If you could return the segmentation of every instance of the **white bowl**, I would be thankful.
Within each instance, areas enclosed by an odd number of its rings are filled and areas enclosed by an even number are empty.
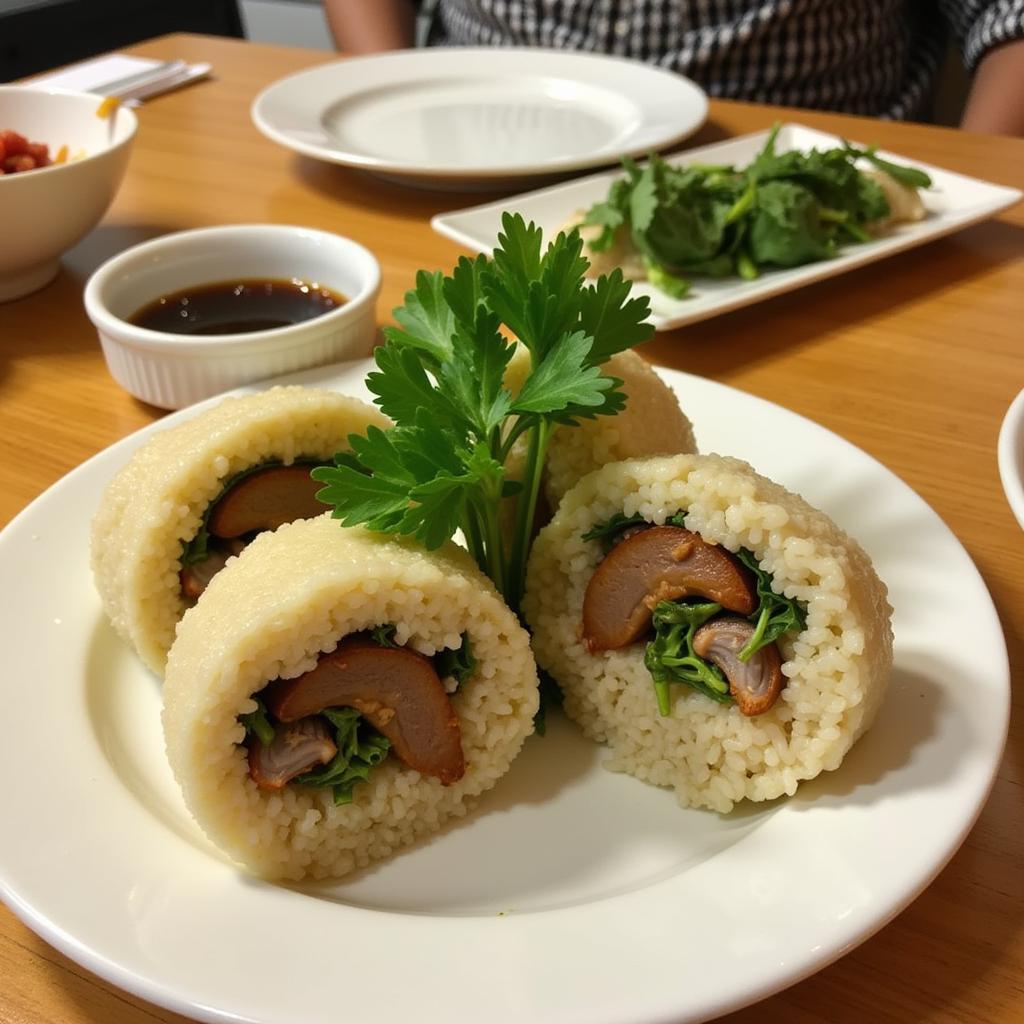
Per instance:
[[[178,408],[252,381],[327,363],[370,355],[376,336],[376,302],[381,280],[379,264],[366,248],[347,238],[314,229],[274,225],[240,225],[198,229],[167,235],[131,248],[103,264],[86,283],[85,308],[98,333],[109,370],[119,384],[136,397],[162,408]],[[198,285],[259,278],[268,279],[299,279],[318,283],[344,295],[348,301],[323,315],[285,327],[245,333],[213,335],[183,335],[141,328],[127,321],[143,307],[163,296]]]
[[[48,143],[51,159],[66,145],[70,156],[67,163],[0,176],[0,222],[5,242],[0,247],[0,302],[18,298],[47,285],[58,272],[60,256],[93,228],[104,215],[123,178],[138,123],[133,112],[122,106],[105,119],[96,115],[102,99],[93,94],[19,86],[0,86],[0,129],[13,129],[34,142]]]
[[[1000,475],[1005,493],[1009,504],[1020,525],[1024,529],[1024,390],[1022,390],[1008,408],[1001,426],[998,442],[998,462]]]

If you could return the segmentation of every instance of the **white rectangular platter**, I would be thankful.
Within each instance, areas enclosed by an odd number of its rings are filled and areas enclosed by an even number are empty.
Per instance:
[[[652,321],[658,330],[674,329],[828,278],[958,231],[994,215],[1022,199],[1020,190],[993,184],[938,168],[884,150],[878,153],[886,159],[920,168],[932,177],[933,186],[921,194],[929,215],[921,222],[897,225],[886,234],[868,243],[845,246],[838,257],[800,267],[768,271],[756,280],[695,278],[690,294],[676,300],[642,282],[634,288],[651,298]],[[574,215],[606,196],[610,183],[623,172],[610,171],[468,208],[436,215],[432,220],[433,229],[475,251],[489,253],[496,244],[502,211],[517,211],[540,226],[548,238]],[[669,158],[670,163],[682,166],[695,163],[747,165],[763,147],[769,133],[765,131],[690,150]],[[843,144],[841,138],[796,124],[784,124],[777,137],[777,152],[830,148]],[[868,138],[858,144],[872,144]]]

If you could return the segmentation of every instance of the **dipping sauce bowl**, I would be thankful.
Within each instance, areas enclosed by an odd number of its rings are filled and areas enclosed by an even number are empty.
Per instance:
[[[158,407],[176,409],[249,382],[315,366],[370,355],[376,339],[376,300],[382,283],[378,261],[364,246],[344,237],[310,228],[275,225],[239,225],[197,229],[167,235],[135,246],[105,262],[89,279],[84,295],[87,314],[96,327],[109,371],[116,381],[134,396]],[[241,333],[187,334],[150,330],[130,322],[142,308],[165,296],[191,288],[236,280],[294,280],[322,286],[345,297],[346,302],[313,318],[285,326]]]

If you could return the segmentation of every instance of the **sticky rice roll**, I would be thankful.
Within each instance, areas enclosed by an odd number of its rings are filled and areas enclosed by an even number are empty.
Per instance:
[[[236,477],[266,463],[290,466],[309,503],[310,479],[297,462],[330,460],[336,451],[348,449],[347,435],[364,433],[370,424],[386,429],[391,421],[372,405],[323,389],[288,386],[227,400],[176,427],[155,434],[114,478],[106,490],[92,522],[91,561],[94,578],[105,611],[120,636],[128,642],[151,671],[161,674],[178,620],[195,595],[183,593],[182,560],[187,545],[199,535],[209,508]],[[222,559],[241,547],[244,538],[236,538],[220,551]],[[317,515],[323,507],[313,502]]]
[[[345,529],[327,515],[260,535],[213,580],[197,604],[185,614],[168,659],[164,688],[163,726],[170,764],[196,822],[229,856],[254,874],[275,879],[335,878],[387,856],[467,812],[474,798],[501,779],[531,732],[538,701],[536,669],[525,630],[465,552],[451,543],[435,553],[358,528]],[[254,695],[278,711],[282,680],[301,680],[332,656],[366,640],[377,627],[391,628],[393,642],[406,657],[438,660],[439,652],[458,649],[466,637],[475,667],[458,688],[446,685],[461,748],[461,766],[445,778],[408,767],[393,750],[351,790],[351,803],[337,803],[331,787],[289,781],[276,791],[260,787],[252,775],[249,757],[254,739],[239,719],[258,708]],[[388,701],[363,700],[366,715],[389,721]]]
[[[551,673],[564,689],[566,711],[590,738],[612,748],[608,767],[675,790],[681,804],[727,812],[740,800],[766,800],[795,792],[800,782],[838,767],[847,751],[871,723],[882,701],[892,662],[891,612],[886,591],[864,551],[825,515],[741,461],[715,455],[686,455],[612,463],[582,479],[564,498],[554,519],[538,536],[531,553],[524,606],[538,664]],[[806,620],[774,641],[782,677],[768,709],[745,707],[730,675],[728,695],[717,700],[682,681],[667,686],[667,707],[661,706],[644,655],[652,635],[650,611],[636,604],[640,635],[618,647],[596,637],[593,623],[584,624],[585,611],[592,615],[597,589],[590,588],[606,558],[624,565],[629,533],[607,554],[601,541],[583,537],[620,513],[660,527],[674,558],[691,557],[687,551],[705,550],[744,577],[754,578],[736,552],[746,551],[770,580],[771,591],[797,602]],[[708,620],[750,632],[755,615],[749,605]],[[668,598],[690,608],[705,601],[730,601],[728,595],[687,592],[681,584]],[[656,532],[633,526],[636,535],[653,541]]]
[[[556,509],[564,493],[586,474],[609,462],[638,457],[697,452],[697,447],[692,424],[682,409],[678,397],[645,360],[633,350],[626,350],[613,356],[601,366],[602,373],[622,379],[622,389],[627,399],[625,408],[617,415],[581,420],[577,427],[556,428],[550,440],[543,484],[544,496],[551,510]],[[519,392],[529,370],[529,353],[519,345],[506,371],[505,384],[514,394]],[[523,458],[525,452],[513,453]]]

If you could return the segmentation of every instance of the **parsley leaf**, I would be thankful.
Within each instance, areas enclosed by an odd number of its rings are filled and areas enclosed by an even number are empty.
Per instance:
[[[428,355],[436,366],[449,357],[454,318],[451,308],[444,296],[444,276],[439,272],[429,273],[421,270],[416,277],[416,288],[406,294],[404,306],[394,310],[395,318],[403,329],[389,327],[384,329],[385,338],[416,349]]]
[[[610,274],[601,276],[596,282],[583,289],[579,296],[580,328],[593,339],[588,361],[590,365],[600,365],[617,353],[633,347],[650,338],[651,330],[646,320],[649,310],[648,298],[642,296],[630,297],[631,284],[617,267]]]
[[[512,411],[519,413],[549,413],[560,412],[571,406],[597,407],[605,404],[605,393],[614,387],[614,379],[602,376],[597,368],[587,364],[593,340],[580,330],[562,337],[536,366],[512,404]]]
[[[367,381],[377,403],[396,423],[388,432],[371,427],[364,438],[350,437],[353,459],[316,470],[313,477],[325,485],[317,497],[333,506],[332,515],[346,525],[361,523],[373,530],[413,535],[429,548],[437,547],[460,529],[475,559],[517,613],[548,442],[556,425],[572,426],[583,418],[615,414],[626,404],[619,379],[601,373],[600,365],[615,353],[650,338],[648,300],[630,296],[630,287],[617,272],[585,285],[586,262],[579,233],[559,234],[545,249],[540,229],[516,214],[505,214],[493,257],[461,258],[450,276],[421,273],[395,317],[399,327],[385,329],[386,344],[375,352],[376,368]],[[532,366],[514,400],[502,379],[515,348],[510,332],[528,349]],[[526,440],[527,462],[516,483],[507,479],[506,460],[518,440]],[[511,541],[500,527],[501,500],[512,494],[517,502]]]

